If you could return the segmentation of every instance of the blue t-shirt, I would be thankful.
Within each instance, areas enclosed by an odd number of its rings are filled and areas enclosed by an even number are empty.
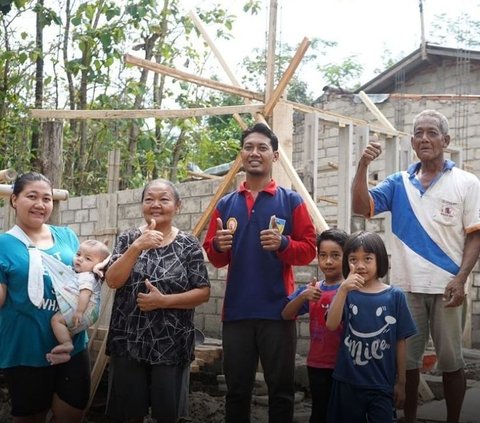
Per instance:
[[[375,293],[369,293],[354,291],[349,292],[345,301],[343,321],[344,329],[343,340],[341,344],[333,378],[362,388],[377,389],[392,393],[396,377],[396,344],[398,340],[406,339],[416,333],[416,327],[407,305],[405,295],[399,288],[390,287],[381,292]]]
[[[0,368],[7,368],[17,366],[26,366],[41,367],[50,365],[45,356],[52,348],[58,344],[51,327],[51,318],[58,308],[51,280],[48,274],[44,273],[44,295],[40,307],[36,307],[29,299],[27,290],[29,261],[29,256],[26,246],[11,234],[0,234],[0,282],[7,285],[7,295],[4,305],[0,309]],[[78,238],[72,230],[66,227],[49,226],[54,240],[54,245],[44,251],[60,260],[67,265],[72,265],[74,256],[79,246]],[[85,348],[87,339],[85,332],[81,332],[73,338],[74,350],[72,354],[76,354]]]

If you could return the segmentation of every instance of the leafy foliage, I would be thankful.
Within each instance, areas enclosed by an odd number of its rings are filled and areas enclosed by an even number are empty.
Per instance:
[[[27,0],[0,0],[0,12],[5,15],[9,13],[13,5],[20,9],[20,8],[24,7],[27,2]]]
[[[357,62],[355,56],[351,57],[347,58],[342,63],[331,63],[324,66],[319,66],[319,71],[323,72],[324,77],[328,82],[329,84],[339,88],[354,88],[352,85],[360,76],[364,68]]]
[[[29,118],[29,110],[35,107],[36,87],[42,85],[42,108],[80,110],[132,110],[171,107],[179,108],[208,107],[241,104],[243,99],[217,92],[143,69],[124,65],[123,52],[132,51],[139,57],[196,75],[216,75],[209,67],[210,51],[191,19],[181,10],[181,0],[73,0],[51,1],[48,8],[39,0],[0,0],[0,130],[0,168],[12,167],[21,172],[29,170],[37,152],[32,146],[32,136],[38,128],[38,122]],[[114,149],[121,150],[121,187],[139,187],[148,179],[161,176],[175,181],[188,177],[188,167],[191,162],[203,169],[234,160],[239,148],[240,128],[230,115],[183,119],[73,120],[65,121],[63,134],[64,186],[73,196],[107,191],[108,153]],[[310,67],[337,85],[352,84],[362,68],[353,57],[340,64],[323,64],[325,53],[337,43],[315,39],[302,62],[303,69]],[[227,9],[216,5],[196,10],[198,16],[218,38],[229,40],[236,17]],[[257,49],[243,63],[244,76],[242,81],[246,87],[263,93],[265,85],[265,50]],[[302,72],[297,72],[289,85],[287,99],[308,104],[312,102],[311,88],[302,77]],[[279,45],[276,60],[275,84],[279,81],[296,51],[296,46]],[[262,4],[259,0],[243,0],[243,13],[257,14]],[[39,28],[26,28],[21,24],[35,12]],[[41,31],[45,41],[42,50],[38,46],[35,30]],[[38,60],[44,61],[44,74],[37,75],[35,65]],[[13,6],[17,9],[15,14],[6,11]],[[241,116],[250,123],[251,116]]]
[[[430,33],[431,42],[435,42],[446,46],[449,42],[455,44],[455,47],[464,48],[476,48],[480,46],[480,22],[474,20],[468,13],[462,13],[454,18],[450,18],[445,14],[436,15],[436,19],[432,24],[432,29]]]

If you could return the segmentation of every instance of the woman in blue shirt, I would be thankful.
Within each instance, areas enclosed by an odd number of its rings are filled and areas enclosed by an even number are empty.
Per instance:
[[[58,308],[50,276],[44,273],[42,263],[35,264],[34,254],[37,248],[70,266],[79,244],[77,236],[69,228],[52,226],[47,224],[53,208],[53,192],[51,182],[42,174],[31,172],[17,177],[9,202],[15,211],[15,231],[28,241],[29,246],[10,231],[0,235],[0,367],[3,371],[11,399],[11,412],[14,423],[43,422],[50,409],[55,421],[81,422],[89,399],[90,383],[90,366],[86,343],[86,333],[82,332],[75,336],[71,360],[63,364],[51,366],[45,356],[57,343],[50,324],[51,318]]]

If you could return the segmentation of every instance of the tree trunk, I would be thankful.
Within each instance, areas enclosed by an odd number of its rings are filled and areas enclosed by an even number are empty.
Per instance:
[[[43,47],[43,28],[44,28],[42,16],[44,7],[44,0],[37,0],[36,11],[36,37],[35,41],[37,54],[35,76],[35,108],[40,110],[43,106],[43,90],[44,86],[43,81],[44,68]],[[31,155],[30,162],[33,169],[38,169],[40,165],[39,157],[40,143],[40,132],[38,122],[34,121],[32,125],[31,150]]]
[[[122,188],[126,188],[125,181],[128,181],[133,175],[134,164],[137,151],[137,146],[139,131],[139,127],[136,121],[132,120],[130,128],[128,146],[129,155],[123,180]],[[145,50],[145,60],[149,60],[153,57],[155,44],[161,34],[155,33],[146,38],[144,46]],[[134,101],[133,110],[140,109],[143,102],[144,96],[143,94],[137,94]],[[147,69],[142,69],[139,84],[145,87],[149,72]]]
[[[174,148],[172,154],[172,160],[170,172],[170,181],[176,183],[178,179],[178,174],[177,170],[178,164],[181,158],[182,152],[184,146],[185,136],[184,130],[182,129],[178,137]]]
[[[43,147],[41,153],[41,172],[50,179],[54,188],[61,188],[63,177],[63,125],[62,121],[55,120],[57,121],[47,121],[43,123]],[[60,217],[58,201],[54,202],[54,208],[50,219],[50,223],[55,224],[60,224]]]
[[[71,110],[75,110],[75,89],[73,77],[72,73],[68,69],[67,64],[69,60],[68,54],[69,50],[70,31],[71,9],[71,0],[66,0],[65,15],[65,23],[64,30],[63,45],[62,49],[63,51],[63,63],[66,74],[67,79],[68,91],[68,99],[69,105]],[[73,119],[70,122],[70,128],[73,134],[76,134],[77,128],[77,120]]]

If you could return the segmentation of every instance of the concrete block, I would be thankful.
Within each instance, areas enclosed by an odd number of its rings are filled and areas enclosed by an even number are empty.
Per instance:
[[[89,221],[89,214],[88,210],[77,210],[75,213],[75,222],[83,223]]]
[[[74,198],[70,198],[66,201],[68,201],[68,209],[71,210],[77,210],[81,209],[81,197],[72,197]]]
[[[95,232],[94,224],[95,223],[91,222],[80,223],[80,231],[79,235],[83,237],[83,236],[87,237],[91,237]]]
[[[122,191],[118,191],[118,204],[130,204],[134,203],[134,191],[132,190],[126,190]],[[135,203],[139,209],[140,207],[140,201],[139,201]]]
[[[97,196],[95,195],[88,195],[90,196],[85,196],[81,197],[82,201],[82,208],[85,209],[95,208],[97,205]]]
[[[69,224],[75,222],[75,211],[69,210],[63,210],[61,214],[61,218],[62,224]]]

